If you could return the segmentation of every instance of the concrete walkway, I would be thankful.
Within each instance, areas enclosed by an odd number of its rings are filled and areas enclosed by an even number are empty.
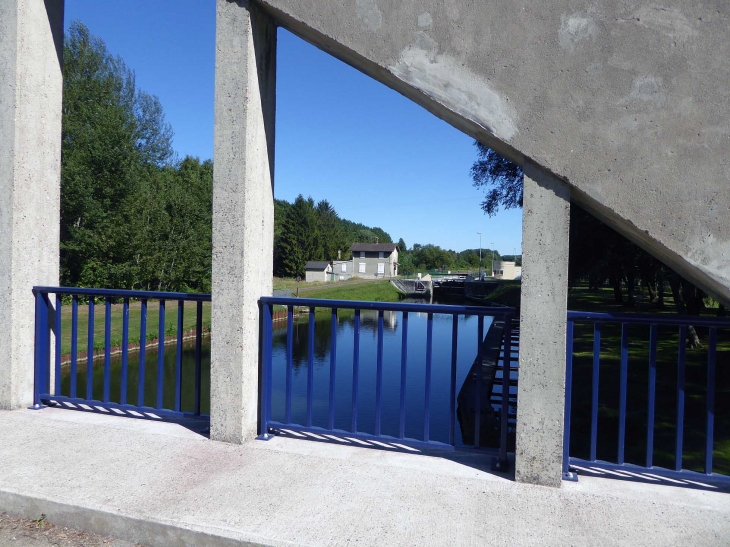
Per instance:
[[[570,545],[727,545],[730,541],[730,494],[587,477],[556,489],[516,484],[508,478],[489,473],[487,458],[472,455],[446,458],[278,437],[270,442],[256,441],[240,447],[212,442],[184,426],[57,409],[0,413],[0,512],[32,519],[44,512],[51,522],[151,546],[190,545]]]

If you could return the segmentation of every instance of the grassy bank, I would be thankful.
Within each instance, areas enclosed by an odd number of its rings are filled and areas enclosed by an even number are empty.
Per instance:
[[[104,347],[104,342],[106,311],[104,304],[96,304],[94,310],[94,344],[96,350]],[[113,304],[111,314],[111,346],[119,346],[122,342],[123,304]],[[64,355],[69,354],[71,350],[72,310],[71,305],[65,305],[62,309],[62,338],[61,350]],[[131,302],[129,318],[129,342],[136,345],[140,342],[141,302]],[[88,333],[88,305],[80,303],[78,311],[78,352],[85,352],[87,347]],[[147,319],[146,338],[149,340],[158,338],[159,316],[159,307],[157,301],[149,301],[147,309]],[[166,302],[165,329],[165,335],[175,335],[177,331],[177,317],[178,309],[177,302]],[[184,331],[194,329],[196,325],[196,302],[186,302],[184,307],[183,320]],[[211,317],[211,302],[203,302],[203,321],[204,329],[210,329]]]
[[[317,299],[338,300],[365,301],[394,302],[402,300],[402,294],[387,280],[383,280],[348,285],[342,282],[307,291],[302,297]]]

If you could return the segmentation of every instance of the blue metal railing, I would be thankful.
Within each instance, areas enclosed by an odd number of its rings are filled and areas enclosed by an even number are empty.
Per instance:
[[[570,465],[608,469],[613,471],[644,472],[651,470],[652,474],[664,477],[730,482],[730,477],[713,472],[713,457],[715,413],[717,342],[718,329],[730,329],[730,320],[709,317],[685,316],[596,313],[569,311],[567,327],[565,427],[564,433],[563,474],[565,479],[575,480],[575,476],[570,472]],[[705,444],[704,473],[695,472],[684,468],[686,376],[687,364],[687,338],[690,326],[707,328],[707,370],[705,398]],[[654,466],[655,444],[655,416],[657,405],[657,357],[661,326],[674,326],[678,330],[676,373],[676,402],[674,446],[674,470]],[[646,452],[644,465],[626,462],[627,413],[629,382],[629,328],[633,325],[643,325],[649,328],[648,385],[646,400]],[[611,324],[620,326],[619,395],[618,404],[618,433],[615,461],[606,461],[597,459],[600,373],[601,362],[602,326]],[[570,457],[571,429],[571,412],[573,399],[574,369],[574,336],[576,323],[593,325],[590,403],[590,446],[588,459]],[[586,397],[581,392],[578,397]]]
[[[483,318],[488,316],[504,320],[503,349],[503,394],[501,404],[501,434],[497,465],[503,470],[507,460],[507,439],[512,331],[512,322],[515,312],[512,308],[492,307],[325,300],[297,298],[262,297],[260,301],[262,308],[262,354],[260,432],[265,439],[272,430],[333,434],[362,439],[371,439],[420,447],[439,447],[453,449],[456,412],[457,347],[459,338],[458,318],[462,315],[470,315],[479,317],[478,342],[477,348],[480,356],[484,339]],[[313,426],[314,340],[314,328],[309,327],[305,423],[292,423],[292,396],[294,307],[308,309],[309,324],[314,325],[316,308],[330,309],[331,332],[327,427]],[[430,439],[430,415],[431,379],[434,314],[445,314],[453,317],[449,396],[449,443],[443,443]],[[406,415],[406,374],[408,366],[407,346],[409,333],[407,316],[414,313],[427,314],[425,359],[422,364],[425,376],[423,431],[420,439],[408,438],[405,433]],[[382,434],[381,424],[383,420],[383,346],[384,312],[402,312],[401,324],[400,387],[397,437]],[[361,311],[368,310],[377,312],[377,335],[376,339],[374,433],[364,433],[358,429],[358,404],[359,394]],[[285,306],[287,311],[284,422],[272,420],[273,348],[273,305]],[[351,415],[345,418],[350,430],[335,429],[335,416],[336,372],[339,367],[351,367],[353,381]],[[353,355],[337,355],[338,310],[354,310]],[[475,445],[479,449],[479,414],[478,409],[475,421]],[[475,391],[475,409],[482,408],[481,389]],[[482,375],[478,373],[476,377],[478,386]]]
[[[69,406],[87,405],[87,407],[151,413],[158,416],[183,417],[182,407],[184,312],[184,302],[196,302],[195,357],[193,403],[193,415],[200,415],[201,404],[201,381],[203,302],[211,302],[211,295],[197,294],[60,287],[34,287],[36,324],[34,406],[53,403]],[[151,299],[159,302],[158,345],[155,406],[145,405],[145,393],[148,303]],[[165,408],[163,400],[164,387],[165,323],[166,302],[177,302],[176,355],[174,381],[174,401],[171,407]],[[140,300],[139,360],[136,405],[128,393],[129,367],[129,320],[131,300]],[[111,393],[112,307],[114,301],[121,301],[122,315],[121,365],[118,402],[113,402]],[[68,395],[62,395],[62,297],[71,297],[71,344],[69,384]],[[102,300],[105,308],[103,358],[103,386],[100,393],[94,393],[94,371],[98,364],[94,363],[95,341],[95,309],[97,300]],[[79,312],[80,298],[87,301],[88,310],[85,397],[79,397],[77,370],[79,359]],[[51,356],[52,336],[55,343],[55,355]],[[50,385],[53,371],[54,385]]]

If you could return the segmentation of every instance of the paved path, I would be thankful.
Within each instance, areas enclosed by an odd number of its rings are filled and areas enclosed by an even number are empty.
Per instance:
[[[444,457],[364,448],[350,441],[342,445],[282,437],[235,446],[214,442],[178,424],[170,424],[58,409],[0,411],[0,510],[29,519],[44,513],[51,522],[151,546],[314,545],[342,546],[363,545],[506,545],[525,546],[679,545],[727,546],[730,539],[730,494],[589,477],[556,489],[514,483],[509,477],[489,473],[490,458],[467,453],[441,453]]]

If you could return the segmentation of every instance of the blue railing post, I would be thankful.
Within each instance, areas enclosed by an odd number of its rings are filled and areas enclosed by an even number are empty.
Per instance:
[[[291,424],[292,402],[293,365],[293,333],[294,325],[293,306],[287,306],[287,324],[286,353],[286,367],[285,422]]]
[[[56,297],[55,318],[55,369],[54,378],[55,382],[54,391],[54,395],[60,396],[61,392],[62,366],[61,367],[62,355],[62,305],[60,296],[57,293]]]
[[[35,352],[34,381],[34,399],[33,403],[35,408],[40,408],[41,402],[41,393],[45,391],[46,376],[44,363],[47,359],[48,349],[46,341],[47,310],[43,293],[35,292]]]
[[[653,465],[655,410],[656,388],[656,367],[658,339],[658,325],[652,324],[650,327],[650,342],[649,365],[648,394],[647,423],[647,439],[646,462],[646,467],[650,469]]]
[[[433,314],[430,312],[427,316],[427,330],[426,351],[425,392],[424,415],[424,432],[423,434],[425,443],[429,441],[430,425],[430,409],[431,387],[432,350],[433,336]]]
[[[711,475],[713,470],[714,430],[715,387],[717,338],[717,328],[712,326],[709,330],[707,379],[706,400],[706,436],[705,459],[705,474]]]
[[[90,295],[88,303],[88,321],[87,356],[86,385],[86,400],[93,400],[93,372],[94,350],[94,312],[95,308],[94,303],[94,297]]]
[[[268,428],[268,424],[271,414],[272,354],[273,332],[273,305],[264,303],[262,306],[263,316],[262,334],[263,338],[261,375],[261,400],[259,418],[259,437],[265,440],[270,438]]]
[[[308,336],[308,348],[307,383],[307,426],[311,428],[313,421],[313,393],[314,371],[314,352],[315,330],[315,308],[310,306],[309,311]]]
[[[407,369],[408,341],[408,312],[403,311],[402,332],[401,357],[400,401],[399,412],[399,438],[402,439],[405,437],[406,393],[406,373]]]
[[[70,398],[75,399],[77,396],[77,374],[78,352],[78,305],[79,301],[77,295],[73,295],[72,300],[72,322],[71,345],[70,387]]]
[[[682,468],[683,460],[684,417],[685,395],[685,374],[686,352],[686,345],[688,330],[687,325],[681,325],[679,331],[679,339],[677,369],[677,415],[676,438],[675,461],[675,470],[679,472]]]
[[[122,323],[121,374],[120,397],[120,405],[126,405],[127,403],[128,365],[129,341],[129,299],[125,298],[123,302]]]
[[[164,359],[165,337],[165,323],[166,319],[165,314],[165,300],[161,299],[159,302],[159,315],[158,332],[157,379],[156,406],[157,409],[163,409],[164,382]]]
[[[590,458],[591,462],[596,460],[597,452],[598,420],[599,398],[600,364],[601,344],[601,323],[597,321],[594,325],[593,358],[592,385],[591,406],[591,433]]]
[[[569,319],[567,322],[566,335],[566,365],[565,388],[564,430],[563,443],[563,467],[562,471],[564,480],[576,480],[576,476],[570,472],[570,459],[569,455],[570,447],[570,436],[572,402],[572,387],[573,363],[574,322]]]
[[[182,392],[183,360],[184,317],[184,300],[178,300],[177,334],[176,347],[175,380],[175,393],[174,410],[180,412],[182,405]]]
[[[105,324],[104,347],[104,366],[103,389],[103,402],[108,403],[110,400],[111,374],[111,309],[111,299],[107,298],[105,301]]]
[[[147,299],[142,299],[140,310],[140,349],[138,369],[138,407],[145,407],[146,354],[147,306]]]
[[[622,323],[621,332],[621,347],[620,370],[620,389],[619,412],[618,456],[617,460],[620,465],[624,463],[625,449],[626,418],[627,406],[628,370],[628,358],[629,350],[628,345],[629,325],[626,323]]]
[[[194,415],[200,415],[201,411],[201,397],[202,353],[202,347],[203,303],[201,300],[196,303],[196,336],[195,355],[194,388]]]
[[[329,404],[329,412],[328,427],[330,430],[334,430],[335,410],[335,398],[336,376],[337,342],[337,331],[338,325],[337,308],[333,307],[331,311],[331,347],[330,351]]]
[[[484,315],[479,315],[477,321],[478,321],[477,330],[478,334],[477,345],[477,362],[475,384],[475,397],[474,406],[475,410],[474,425],[474,447],[478,449],[481,445],[481,423],[482,401],[483,365],[484,322]]]
[[[360,327],[361,313],[360,309],[356,309],[355,312],[353,336],[353,369],[352,392],[352,409],[351,430],[352,434],[357,432],[359,380],[359,364],[360,342]]]
[[[451,357],[449,404],[449,411],[450,415],[449,424],[449,444],[453,445],[455,441],[456,400],[456,385],[458,342],[458,314],[452,315],[452,334]]]

